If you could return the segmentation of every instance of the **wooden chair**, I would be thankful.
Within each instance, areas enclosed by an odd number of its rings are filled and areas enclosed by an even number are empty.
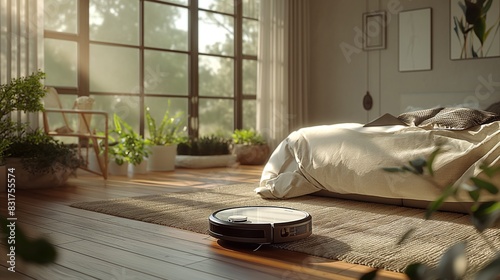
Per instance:
[[[96,111],[92,110],[94,99],[86,96],[78,97],[75,101],[72,109],[64,109],[56,89],[52,87],[47,87],[47,94],[44,100],[44,110],[42,114],[44,130],[48,135],[55,137],[69,137],[76,138],[78,152],[84,160],[84,164],[80,168],[89,172],[100,175],[107,180],[108,158],[108,113],[103,111]],[[63,125],[56,128],[54,124],[50,125],[49,116],[59,115],[62,119]],[[104,125],[103,132],[97,133],[95,127],[91,126],[98,121],[102,121]],[[97,170],[89,165],[89,155],[94,155],[97,162]]]

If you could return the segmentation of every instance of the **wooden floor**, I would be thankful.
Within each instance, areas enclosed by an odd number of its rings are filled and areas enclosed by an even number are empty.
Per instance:
[[[173,172],[156,172],[134,178],[112,177],[106,181],[96,176],[88,174],[81,174],[76,178],[71,178],[67,187],[53,189],[37,190],[17,190],[15,215],[17,219],[17,225],[27,232],[30,237],[47,237],[57,246],[58,260],[50,266],[35,266],[16,259],[15,273],[7,271],[7,256],[5,243],[1,243],[0,268],[0,279],[113,279],[118,280],[141,279],[239,279],[357,279],[372,268],[307,255],[264,246],[255,252],[248,246],[226,246],[210,236],[73,208],[67,205],[75,202],[88,201],[183,191],[195,188],[207,188],[224,184],[247,183],[258,183],[262,167],[239,166],[230,168],[204,169],[177,169]],[[384,271],[376,279],[407,279],[402,274]],[[6,194],[1,192],[1,214],[6,215]]]

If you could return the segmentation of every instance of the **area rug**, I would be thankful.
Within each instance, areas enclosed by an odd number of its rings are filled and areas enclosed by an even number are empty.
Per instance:
[[[435,214],[432,220],[424,220],[424,210],[395,206],[315,196],[307,196],[285,200],[264,200],[254,193],[255,184],[242,184],[225,186],[186,193],[174,193],[78,203],[70,206],[74,207],[131,219],[178,228],[208,235],[208,218],[213,212],[225,208],[241,206],[278,206],[294,208],[310,213],[313,221],[313,234],[307,238],[298,241],[271,245],[279,248],[347,262],[401,272],[412,262],[421,262],[435,266],[445,250],[459,241],[466,240],[469,265],[469,274],[477,270],[494,256],[490,246],[479,236],[471,224],[469,215],[443,212]],[[486,230],[485,236],[496,248],[500,248],[500,228]],[[417,228],[404,244],[396,245],[403,234],[411,227]]]

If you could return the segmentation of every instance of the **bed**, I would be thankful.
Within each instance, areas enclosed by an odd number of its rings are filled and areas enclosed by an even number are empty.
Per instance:
[[[426,158],[440,145],[442,149],[434,163],[435,174],[434,179],[440,186],[465,183],[472,176],[481,175],[481,164],[500,164],[500,112],[493,112],[500,108],[500,101],[484,109],[438,107],[430,109],[413,111],[394,116],[387,114],[367,124],[347,123],[306,127],[291,133],[273,152],[263,170],[259,187],[254,190],[263,198],[289,198],[311,194],[322,195],[416,207],[426,207],[429,202],[435,200],[442,191],[429,181],[427,177],[406,173],[391,173],[383,170],[382,167],[397,167],[419,157]],[[454,202],[471,202],[467,194],[463,194],[448,201],[443,209],[453,211],[465,212],[468,207]],[[481,200],[500,199],[500,195],[483,194]],[[495,176],[492,182],[500,186],[500,176]]]

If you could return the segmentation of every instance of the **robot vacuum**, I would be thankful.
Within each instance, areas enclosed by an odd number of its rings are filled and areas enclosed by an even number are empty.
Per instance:
[[[227,241],[248,243],[263,244],[280,243],[294,241],[308,237],[312,232],[312,217],[306,212],[294,209],[283,207],[255,206],[248,206],[246,207],[240,207],[223,209],[215,212],[209,217],[209,234],[213,237]]]

